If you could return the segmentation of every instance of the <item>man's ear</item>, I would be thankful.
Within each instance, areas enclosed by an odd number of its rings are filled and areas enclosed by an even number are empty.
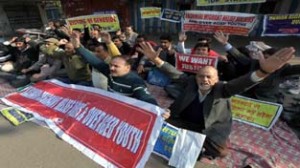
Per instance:
[[[128,64],[126,65],[130,72],[131,69],[131,66],[132,65]]]

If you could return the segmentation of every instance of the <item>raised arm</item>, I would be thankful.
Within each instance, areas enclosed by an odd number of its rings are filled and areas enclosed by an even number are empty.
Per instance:
[[[184,75],[184,73],[180,71],[178,71],[175,67],[168,63],[163,61],[159,56],[159,54],[162,50],[161,48],[156,51],[155,51],[149,43],[142,43],[139,48],[136,49],[141,52],[150,60],[163,72],[167,75],[172,79],[178,79]]]
[[[74,32],[73,32],[70,39],[71,43],[73,44],[75,48],[77,53],[81,56],[94,68],[106,75],[109,74],[109,65],[104,62],[104,61],[99,58],[93,53],[84,47],[80,44],[80,36],[78,33]]]
[[[229,38],[229,34],[225,34],[221,31],[216,31],[214,34],[214,38],[221,44],[222,44],[225,49],[230,55],[234,57],[236,61],[243,65],[249,65],[251,63],[251,59],[249,58],[234,47],[228,42]]]
[[[225,84],[223,84],[224,88],[223,92],[222,93],[223,97],[229,97],[235,94],[237,94],[249,88],[258,83],[267,77],[272,73],[279,69],[287,63],[290,59],[294,57],[294,53],[295,51],[293,47],[288,47],[290,48],[284,48],[280,50],[271,56],[266,59],[262,56],[259,61],[260,65],[259,69],[251,73],[249,73],[238,78],[231,80]]]
[[[187,52],[185,48],[185,43],[184,43],[187,39],[187,37],[185,33],[186,32],[180,32],[179,35],[178,40],[177,49],[179,53],[184,53],[185,54]]]
[[[116,45],[112,42],[111,35],[107,32],[101,32],[101,35],[102,39],[105,43],[108,49],[109,55],[112,56],[112,57],[121,55],[120,51],[119,50]]]

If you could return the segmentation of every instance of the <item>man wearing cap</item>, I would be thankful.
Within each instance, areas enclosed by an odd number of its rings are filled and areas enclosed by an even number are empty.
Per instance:
[[[20,37],[15,37],[5,43],[7,46],[12,57],[11,56],[10,60],[1,65],[1,71],[0,75],[1,77],[8,80],[12,86],[17,87],[23,86],[29,83],[29,76],[23,76],[21,72],[22,69],[27,68],[34,64],[38,59],[38,55],[39,53],[38,48],[36,43],[28,38]]]
[[[33,82],[37,82],[38,81],[43,80],[49,77],[53,77],[56,71],[60,69],[62,64],[61,59],[64,53],[64,51],[63,50],[59,48],[59,42],[57,39],[53,38],[49,38],[45,40],[45,44],[40,47],[40,49],[39,60],[34,64],[28,68],[24,69],[22,69],[22,73],[26,74],[32,71],[36,71],[40,70],[40,73],[36,73],[32,75],[30,80]]]
[[[24,68],[27,67],[29,67],[32,63],[37,61],[38,59],[38,55],[37,44],[29,38],[19,37],[14,37],[9,41],[5,42],[6,45],[9,51],[9,52],[12,56],[10,59],[11,66],[7,66],[11,68],[6,68],[5,65],[1,67],[1,70],[7,72],[14,72],[19,71]]]

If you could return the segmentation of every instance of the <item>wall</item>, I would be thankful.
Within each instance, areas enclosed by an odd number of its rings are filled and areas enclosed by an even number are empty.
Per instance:
[[[16,0],[14,1],[0,1],[0,29],[3,36],[10,36],[15,34],[15,30],[19,28],[41,28],[44,23],[42,19],[41,19],[44,15],[45,11],[39,9],[39,5],[41,4],[41,1],[35,0]]]
[[[4,6],[0,5],[0,37],[6,36],[7,35],[11,33],[12,31],[12,30],[9,23],[8,19],[4,10],[3,11],[3,7]]]

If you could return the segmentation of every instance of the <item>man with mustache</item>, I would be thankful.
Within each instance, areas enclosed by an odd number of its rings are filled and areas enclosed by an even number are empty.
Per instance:
[[[281,67],[294,56],[295,48],[283,48],[271,56],[265,59],[261,57],[259,69],[240,77],[227,82],[220,82],[218,76],[218,72],[214,67],[206,66],[200,69],[195,76],[187,76],[182,72],[179,71],[173,66],[159,58],[159,52],[155,52],[150,44],[144,43],[139,50],[141,52],[149,58],[163,72],[173,79],[180,79],[186,83],[183,87],[183,91],[170,107],[171,113],[171,117],[166,121],[178,127],[202,133],[206,135],[206,139],[204,143],[205,152],[202,154],[213,158],[218,157],[223,157],[227,155],[228,149],[226,144],[231,130],[232,120],[230,106],[230,97],[244,91],[257,84],[269,75]]]

